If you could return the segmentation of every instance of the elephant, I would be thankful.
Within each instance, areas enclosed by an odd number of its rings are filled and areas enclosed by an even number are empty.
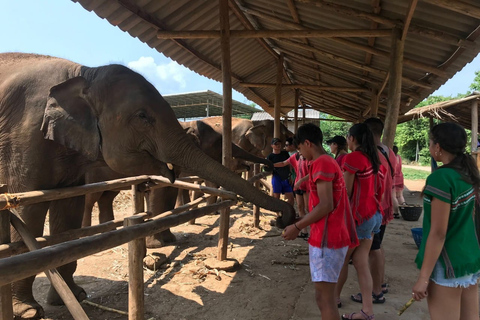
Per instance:
[[[208,156],[193,144],[176,119],[174,112],[155,87],[139,74],[124,66],[115,64],[97,67],[88,67],[60,58],[26,53],[1,53],[0,61],[0,182],[8,185],[8,192],[12,193],[81,185],[88,170],[96,166],[107,166],[116,172],[126,175],[163,175],[171,181],[175,181],[175,174],[168,164],[172,164],[187,172],[204,177],[242,196],[245,200],[272,211],[281,212],[277,220],[277,225],[283,227],[293,222],[295,217],[295,209],[283,201],[274,199],[256,189],[249,183]],[[85,196],[19,207],[15,210],[24,220],[33,236],[42,236],[47,210],[50,218],[50,233],[54,234],[81,227]],[[32,295],[32,286],[35,276],[11,284],[14,313],[17,318],[42,318],[44,311]],[[85,291],[74,282],[73,276],[77,262],[72,262],[57,269],[79,301],[86,297]],[[50,288],[47,298],[49,304],[62,304],[61,300],[54,289]],[[12,241],[21,241],[20,236],[12,229]]]
[[[267,157],[272,152],[271,143],[274,133],[274,120],[264,120],[254,121],[238,118],[232,118],[232,142],[236,144],[245,150],[260,157]],[[222,117],[211,117],[209,118],[203,119],[203,122],[209,125],[221,134],[222,130]],[[281,136],[279,138],[283,141],[289,137],[293,137],[294,134],[287,129],[282,123],[280,127]]]
[[[219,134],[208,125],[200,121],[180,122],[180,124],[200,149],[216,161],[221,163],[222,155],[222,135]],[[103,223],[114,219],[113,204],[114,198],[118,195],[119,191],[112,190],[108,191],[88,194],[86,196],[82,225],[83,227],[91,225],[91,214],[93,206],[97,201],[99,208],[99,222]],[[177,192],[177,188],[166,187],[159,189],[153,189],[148,200],[149,208],[153,213],[158,213],[174,209]],[[273,169],[273,164],[267,159],[258,157],[249,153],[232,143],[232,155],[234,159],[234,165],[233,169],[239,169],[246,166],[243,161],[258,163],[262,163]],[[121,178],[126,177],[106,167],[100,167],[89,170],[86,175],[86,183],[91,183]],[[147,237],[147,248],[153,248],[161,247],[166,243],[175,242],[175,237],[168,229],[153,236]],[[216,198],[210,198],[208,204],[215,202]],[[219,187],[215,184],[208,184],[212,187]],[[183,200],[187,196],[182,192]],[[181,190],[186,192],[188,195],[188,190]],[[178,169],[175,173],[179,174]]]

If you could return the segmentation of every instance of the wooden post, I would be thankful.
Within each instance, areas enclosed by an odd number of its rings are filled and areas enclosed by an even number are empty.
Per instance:
[[[274,115],[274,138],[281,138],[280,123],[281,101],[282,89],[283,67],[284,56],[282,52],[279,56],[277,67],[277,71],[276,86],[275,92]]]
[[[13,307],[12,302],[11,283],[0,287],[0,319],[13,319]],[[0,244],[6,244],[10,243],[10,213],[8,210],[0,211]],[[7,185],[0,185],[0,193],[7,193]]]
[[[395,27],[392,32],[392,39],[390,63],[390,72],[388,87],[388,91],[387,108],[385,118],[385,127],[382,142],[391,148],[393,145],[400,106],[401,98],[402,76],[403,53],[404,45],[404,40],[401,39],[402,31],[399,27]]]
[[[128,310],[129,320],[144,320],[144,292],[143,269],[143,260],[146,250],[145,239],[143,238],[133,240],[128,243],[128,271],[129,269],[128,294],[129,299],[128,306]],[[125,217],[124,223],[124,227],[136,225],[143,222],[143,217],[139,216]],[[141,200],[143,201],[143,195]]]
[[[295,89],[294,104],[294,133],[297,134],[298,126],[298,111],[299,97],[299,93],[298,88],[296,91]]]
[[[477,151],[478,135],[478,101],[479,100],[476,99],[472,100],[471,111],[471,149],[473,155],[473,152]],[[478,157],[478,154],[475,156]]]
[[[377,117],[378,111],[379,95],[377,90],[373,88],[372,95],[370,106],[370,116],[373,117]]]
[[[232,125],[231,121],[232,115],[232,92],[231,69],[230,44],[229,6],[228,0],[219,0],[219,12],[220,32],[222,67],[223,97],[223,128],[222,151],[222,164],[231,170],[232,156],[232,150],[231,146],[232,140]],[[219,226],[219,237],[217,257],[221,261],[226,259],[227,255],[227,251],[229,230],[230,208],[228,207],[221,211]]]
[[[255,228],[259,228],[260,226],[260,221],[259,217],[260,213],[260,207],[259,207],[255,205],[253,207],[254,226]],[[254,176],[255,176],[260,173],[260,164],[256,163],[254,165]],[[258,180],[254,182],[254,187],[258,189],[259,189],[260,183]]]
[[[67,285],[57,269],[45,270],[45,274],[65,304],[65,305],[75,320],[88,320],[88,317],[75,296]],[[33,235],[29,231],[24,221],[14,213],[10,212],[10,222],[18,233],[29,250],[34,251],[41,248]]]
[[[302,105],[302,115],[303,119],[302,120],[302,124],[306,124],[306,106],[304,105]]]

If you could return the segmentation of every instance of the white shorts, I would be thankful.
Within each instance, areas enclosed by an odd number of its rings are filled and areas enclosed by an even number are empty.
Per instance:
[[[336,283],[344,263],[348,247],[344,247],[339,249],[320,248],[309,245],[309,255],[311,275],[312,282],[325,282]]]

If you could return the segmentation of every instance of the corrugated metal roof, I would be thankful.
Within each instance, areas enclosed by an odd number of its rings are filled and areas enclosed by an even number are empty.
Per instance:
[[[231,62],[234,88],[272,114],[275,95],[275,87],[245,87],[240,83],[275,83],[279,53],[283,52],[285,57],[283,83],[318,85],[324,88],[299,88],[300,103],[348,120],[358,120],[368,113],[373,91],[381,89],[389,69],[391,37],[281,38],[276,38],[231,38]],[[445,0],[422,0],[417,2],[405,42],[404,55],[401,115],[432,93],[477,56],[480,49],[480,6],[477,0],[456,1],[454,5]],[[157,39],[157,31],[219,30],[219,19],[218,0],[94,0],[73,0],[146,44],[190,69],[214,80],[221,81],[221,52],[219,39]],[[229,0],[231,30],[374,30],[389,29],[404,25],[411,0],[344,0],[338,1],[306,0]],[[286,112],[294,105],[294,89],[285,87],[282,91],[282,112]],[[379,116],[385,116],[388,89],[387,85],[380,96]],[[362,92],[345,92],[333,91],[330,87],[346,87],[366,90]]]
[[[164,95],[165,100],[170,104],[177,118],[200,118],[212,116],[221,116],[223,107],[223,96],[210,90],[194,92],[176,94]],[[237,116],[242,115],[250,115],[258,111],[258,109],[235,100],[232,100],[232,113]]]
[[[251,121],[269,120],[274,120],[274,119],[269,113],[265,112],[257,112],[252,115]],[[316,110],[309,109],[305,109],[305,119],[316,119],[316,120],[320,119],[320,112]],[[287,117],[289,120],[293,120],[294,116],[294,112],[293,110],[289,112],[288,111]],[[303,118],[303,109],[299,109],[297,118],[300,120],[304,119]],[[283,117],[282,115],[281,120],[285,119],[284,115]]]

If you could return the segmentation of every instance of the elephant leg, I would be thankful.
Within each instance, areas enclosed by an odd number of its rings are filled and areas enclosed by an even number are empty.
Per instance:
[[[44,311],[40,304],[33,297],[32,287],[35,277],[35,276],[12,283],[12,291],[13,311],[16,319],[38,319],[44,317]],[[48,202],[23,207],[18,210],[17,211],[26,223],[29,230],[35,238],[43,235],[44,223],[49,204]],[[22,241],[20,236],[12,227],[12,242]]]
[[[103,193],[104,192],[99,192],[95,193],[85,194],[85,204],[82,223],[82,227],[86,227],[91,226],[92,216],[92,212],[94,204],[99,201]]]
[[[83,196],[65,199],[64,199],[51,202],[49,210],[50,218],[50,232],[52,235],[81,227],[82,217],[82,212],[85,205],[85,197]],[[59,267],[57,269],[79,302],[83,300],[88,296],[81,286],[76,285],[73,279],[73,274],[76,270],[77,262],[75,261]],[[62,305],[63,301],[55,290],[51,285],[46,302],[52,305]]]
[[[115,198],[119,193],[118,191],[107,191],[103,193],[101,197],[98,201],[99,211],[99,223],[102,223],[114,220],[113,202]]]
[[[151,212],[155,215],[174,209],[177,197],[178,192],[176,188],[168,187],[164,187],[166,188],[156,189],[152,191],[147,204],[148,206],[147,211]],[[146,242],[147,248],[156,248],[164,246],[167,243],[171,243],[176,241],[175,235],[168,229],[153,235],[146,238]]]

